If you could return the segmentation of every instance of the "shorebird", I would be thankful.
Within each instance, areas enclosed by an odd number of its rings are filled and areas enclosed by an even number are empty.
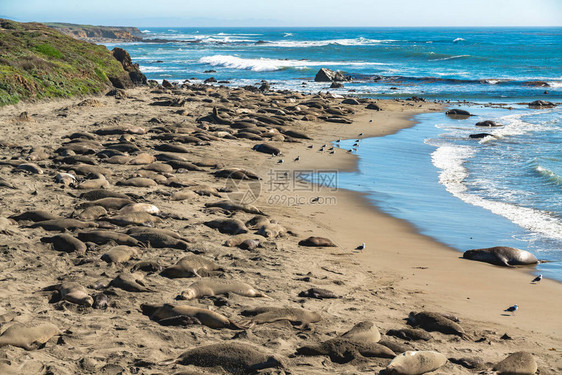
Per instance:
[[[329,154],[335,154],[335,151],[333,150],[329,152],[331,153]]]
[[[307,145],[307,148],[312,149],[313,147],[313,145],[309,145],[308,147]]]
[[[294,160],[295,162],[300,160],[300,156],[297,156]]]
[[[335,142],[338,143],[342,142],[341,141],[341,139],[339,139]]]
[[[537,283],[541,281],[542,281],[543,277],[542,274],[540,274],[532,280],[532,283]]]
[[[285,160],[281,159],[276,163],[280,164],[284,162],[284,161]]]
[[[510,312],[515,313],[516,310],[517,312],[518,306],[516,303],[515,305],[511,306],[504,310],[506,312]]]
[[[352,153],[353,151],[354,150],[350,149],[346,151],[349,153]]]
[[[363,136],[364,134],[365,133],[360,133],[359,136]]]
[[[366,246],[364,242],[362,244],[356,247],[356,250],[364,250]]]
[[[331,151],[334,150],[334,147],[332,147],[327,150]]]
[[[312,199],[311,202],[311,203],[315,203],[319,201],[320,199],[320,197],[316,197]]]
[[[358,147],[359,145],[359,143],[357,142],[353,144],[353,147]]]

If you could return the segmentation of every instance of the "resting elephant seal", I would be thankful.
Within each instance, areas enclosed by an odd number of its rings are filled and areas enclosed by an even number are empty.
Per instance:
[[[207,275],[211,272],[221,270],[221,268],[214,262],[206,258],[194,254],[190,254],[182,258],[174,265],[167,268],[162,271],[161,275],[165,277],[172,278],[199,277]]]
[[[316,237],[312,236],[314,237],[309,237],[306,239],[302,240],[298,243],[300,246],[317,247],[336,247],[336,245],[329,239],[321,237]]]
[[[377,326],[371,321],[362,321],[354,326],[353,328],[341,335],[341,337],[350,341],[360,342],[367,343],[375,343],[380,341],[381,336]]]
[[[53,248],[57,251],[68,252],[76,252],[80,254],[84,254],[87,250],[87,246],[83,242],[76,238],[68,234],[58,234],[54,236],[50,237],[42,237],[40,240],[45,243],[52,243]]]
[[[407,323],[414,327],[420,327],[428,331],[435,331],[447,334],[457,335],[463,338],[469,338],[462,327],[459,324],[439,313],[423,311],[418,313],[412,312],[409,315]]]
[[[500,374],[535,374],[537,371],[537,365],[535,360],[531,354],[526,352],[517,352],[510,355],[500,362],[494,365],[493,370],[497,371]]]
[[[162,304],[164,305],[142,304],[141,307],[143,314],[150,316],[150,319],[163,325],[182,324],[183,318],[194,318],[190,322],[192,323],[201,324],[214,329],[226,328],[233,329],[242,329],[241,327],[233,323],[226,317],[216,312],[206,309],[192,306],[182,305]]]
[[[463,253],[463,258],[473,260],[480,261],[502,266],[512,267],[518,265],[531,265],[539,263],[538,259],[532,253],[522,250],[509,247],[498,246],[489,248],[468,250]]]
[[[54,325],[50,323],[44,323],[34,326],[29,326],[19,323],[15,323],[6,329],[0,336],[0,347],[7,345],[10,345],[20,347],[26,350],[33,350],[49,341],[54,336],[62,334],[60,330]]]
[[[94,301],[85,288],[79,284],[75,282],[66,282],[56,286],[56,288],[60,294],[61,299],[69,302],[90,307],[93,305]]]
[[[320,314],[299,308],[283,307],[262,307],[243,311],[241,315],[252,316],[252,318],[248,319],[251,323],[258,324],[271,323],[279,321],[288,321],[294,325],[301,325],[305,326],[310,324],[318,322],[322,319]]]
[[[123,263],[128,261],[132,258],[139,256],[139,252],[138,248],[124,245],[120,245],[112,248],[102,255],[100,258],[108,263]]]
[[[446,364],[447,359],[443,354],[433,351],[408,351],[395,357],[386,368],[386,374],[393,375],[417,375],[436,370]]]
[[[332,362],[342,364],[349,362],[357,358],[364,357],[368,357],[391,358],[395,357],[395,353],[390,349],[380,344],[373,342],[352,341],[344,338],[339,337],[325,341],[318,345],[309,345],[301,347],[297,350],[297,354],[306,356],[323,355],[328,355]]]
[[[183,365],[192,365],[204,367],[214,367],[219,366],[231,373],[236,374],[250,374],[262,369],[279,367],[281,368],[285,367],[282,360],[278,359],[271,355],[264,353],[262,349],[249,344],[234,342],[228,342],[196,347],[185,352],[176,359],[161,364],[168,364],[179,363]]]
[[[213,296],[230,293],[248,297],[268,297],[268,296],[245,283],[235,280],[209,279],[200,280],[191,284],[186,290],[182,292],[180,298],[183,299],[189,300],[206,296]]]

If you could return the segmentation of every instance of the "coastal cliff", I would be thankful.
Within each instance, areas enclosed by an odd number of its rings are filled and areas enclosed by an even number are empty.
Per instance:
[[[92,42],[117,42],[129,42],[142,41],[142,33],[138,28],[134,27],[95,26],[91,25],[82,25],[66,23],[44,23],[48,26],[66,35],[68,35],[76,39]]]
[[[125,88],[141,83],[146,83],[146,79],[124,50],[116,49],[112,53],[105,46],[92,44],[70,37],[40,23],[20,23],[0,18],[0,105],[14,104],[22,100],[29,101],[47,98],[67,97],[100,93],[112,87]]]

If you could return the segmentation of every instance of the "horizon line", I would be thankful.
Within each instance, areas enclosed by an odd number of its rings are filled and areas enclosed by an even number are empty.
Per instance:
[[[200,26],[196,25],[172,25],[166,26],[122,24],[118,25],[114,24],[108,25],[84,23],[77,23],[65,21],[20,21],[4,16],[5,18],[16,22],[29,23],[63,23],[76,25],[91,26],[122,27],[135,27],[158,28],[174,27],[177,28],[183,27],[214,28],[235,28],[239,27],[250,28],[282,28],[286,27],[295,28],[562,28],[562,25],[459,25],[395,25],[389,26],[359,25],[355,26],[343,25],[318,25],[314,26],[294,25],[279,25],[275,26],[267,25],[254,25],[250,26],[236,25],[227,26],[211,25]]]

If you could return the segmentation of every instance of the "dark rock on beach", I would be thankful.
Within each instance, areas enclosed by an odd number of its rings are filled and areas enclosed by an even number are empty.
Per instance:
[[[529,102],[529,107],[534,108],[551,108],[556,106],[557,105],[553,103],[548,101],[541,100],[537,100],[530,103]]]
[[[323,68],[322,67],[316,75],[314,81],[317,82],[327,82],[350,81],[350,78],[343,75],[341,72],[337,71],[333,71],[329,69]]]
[[[140,71],[139,64],[133,63],[129,53],[125,50],[116,46],[112,51],[113,56],[121,63],[125,71],[127,71],[130,79],[133,85],[147,85],[147,79],[145,75]]]

